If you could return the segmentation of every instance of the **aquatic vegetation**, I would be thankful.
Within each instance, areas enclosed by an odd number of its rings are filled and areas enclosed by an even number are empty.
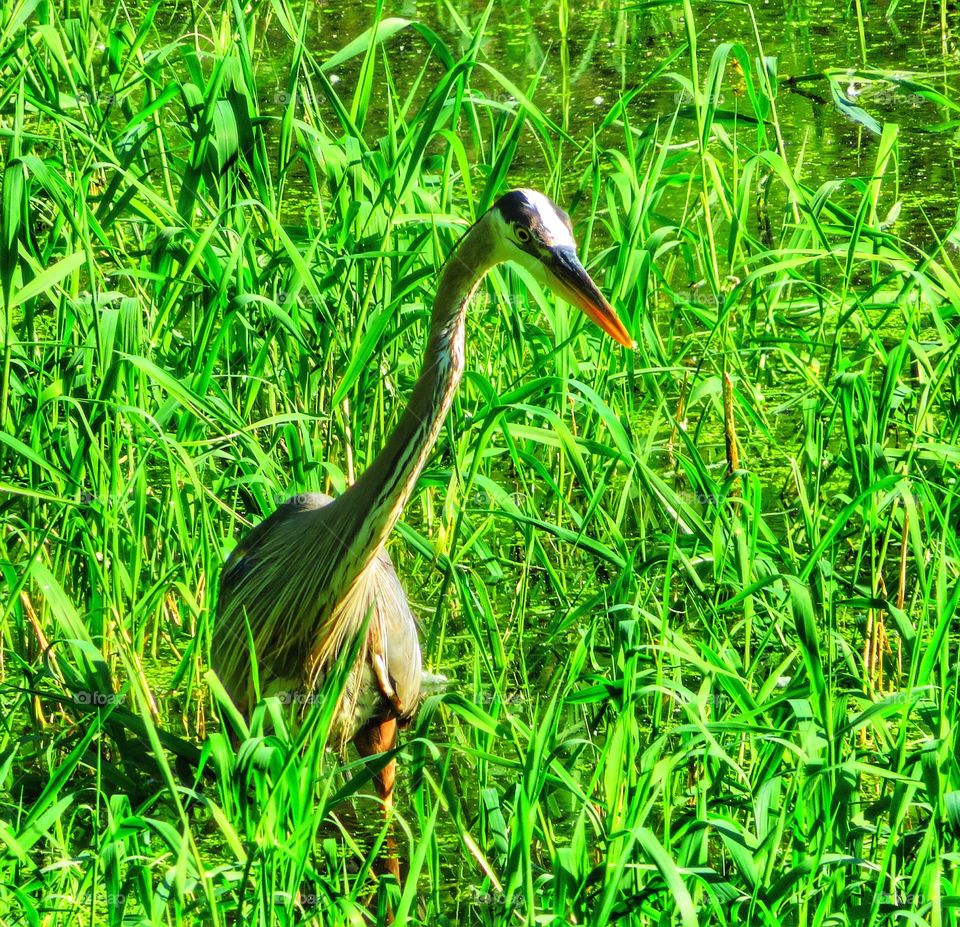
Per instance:
[[[389,903],[400,923],[854,924],[949,923],[957,900],[956,615],[959,598],[957,220],[947,147],[957,107],[948,89],[908,70],[853,69],[924,96],[929,134],[883,122],[884,108],[846,98],[876,122],[876,135],[834,110],[850,61],[822,68],[823,86],[783,73],[747,7],[736,6],[748,43],[703,41],[706,19],[685,2],[649,11],[673,44],[615,90],[590,88],[591,118],[577,121],[575,79],[601,41],[572,42],[574,11],[561,2],[558,111],[534,78],[522,85],[485,50],[494,18],[515,15],[497,6],[454,23],[458,39],[375,8],[327,54],[315,51],[313,12],[279,1],[197,11],[189,30],[166,8],[23,1],[0,8],[0,291],[4,350],[0,375],[0,571],[3,641],[0,744],[0,918],[9,923],[358,923],[383,918]],[[297,727],[275,697],[241,719],[209,672],[213,583],[241,531],[297,492],[340,492],[380,449],[416,379],[435,275],[455,239],[508,185],[537,184],[568,205],[582,253],[639,345],[627,359],[531,279],[494,271],[469,319],[468,374],[390,550],[420,619],[426,665],[456,682],[428,698],[405,742],[395,826],[409,874],[402,885],[370,874],[384,834],[370,786],[377,765],[323,750],[333,700],[316,698]],[[782,116],[796,90],[822,92],[812,106],[857,158],[812,164],[809,137]],[[626,44],[648,21],[626,10],[614,25]],[[926,177],[910,166],[933,137],[938,148]]]

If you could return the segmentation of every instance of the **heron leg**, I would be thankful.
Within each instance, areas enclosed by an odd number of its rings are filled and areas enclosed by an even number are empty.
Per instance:
[[[360,755],[364,757],[386,752],[394,748],[397,740],[397,722],[394,717],[383,722],[371,724],[356,735],[355,744]],[[384,815],[388,822],[393,808],[393,794],[396,772],[396,758],[389,761],[380,772],[374,775],[374,783],[378,796],[382,802]],[[392,827],[386,838],[386,857],[378,859],[376,869],[380,874],[391,874],[400,882],[400,869]]]

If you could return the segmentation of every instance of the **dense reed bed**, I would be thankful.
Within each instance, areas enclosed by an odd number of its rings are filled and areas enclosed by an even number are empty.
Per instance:
[[[282,0],[200,9],[177,27],[161,5],[17,0],[0,8],[0,279],[4,355],[0,377],[0,674],[0,920],[9,924],[364,924],[385,916],[410,924],[874,925],[954,923],[960,898],[957,649],[960,388],[956,227],[924,212],[924,190],[899,164],[919,136],[878,121],[834,73],[822,75],[826,119],[853,118],[862,154],[858,169],[820,181],[777,115],[785,90],[760,41],[700,47],[693,9],[676,4],[675,51],[607,100],[592,128],[547,115],[535,77],[520,87],[483,52],[491,9],[462,22],[458,40],[377,9],[336,55],[319,57],[309,43],[315,13]],[[404,742],[396,831],[409,875],[403,886],[370,874],[383,834],[364,764],[323,749],[329,710],[321,700],[294,731],[276,700],[262,703],[237,743],[220,730],[228,706],[207,670],[215,583],[224,557],[243,530],[296,491],[339,491],[374,458],[416,379],[436,273],[458,235],[506,187],[536,185],[568,207],[589,266],[639,343],[630,356],[514,271],[492,274],[471,316],[468,376],[391,550],[420,616],[427,665],[454,682],[428,700]],[[905,74],[870,77],[936,110],[924,140],[948,160],[957,107],[943,85]],[[565,54],[570,8],[560,3],[557,40]]]

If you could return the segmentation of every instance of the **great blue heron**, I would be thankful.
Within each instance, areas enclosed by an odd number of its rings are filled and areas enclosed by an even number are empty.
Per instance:
[[[344,743],[352,738],[361,756],[392,750],[399,727],[410,721],[421,693],[421,657],[416,622],[384,544],[411,494],[449,408],[464,367],[466,308],[486,272],[504,261],[515,261],[564,299],[581,309],[621,345],[633,346],[632,338],[578,260],[569,216],[541,193],[523,188],[506,194],[466,232],[445,264],[440,277],[422,371],[404,413],[381,453],[352,486],[336,499],[317,493],[295,496],[247,534],[228,559],[222,572],[212,652],[214,670],[241,709],[252,710],[251,642],[263,694],[311,693],[344,647],[355,641],[366,623],[367,631],[336,712],[333,729]],[[374,780],[385,810],[391,806],[396,762],[391,760]]]

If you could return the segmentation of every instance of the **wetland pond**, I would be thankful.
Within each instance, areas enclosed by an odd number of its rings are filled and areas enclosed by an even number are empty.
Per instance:
[[[281,491],[331,490],[371,460],[416,377],[440,237],[422,206],[495,180],[553,190],[588,234],[590,261],[639,345],[631,356],[581,337],[564,313],[497,283],[500,309],[476,317],[461,394],[390,549],[421,623],[427,666],[456,680],[450,702],[434,701],[407,741],[399,804],[428,855],[421,877],[428,910],[498,924],[519,922],[487,889],[522,869],[533,904],[532,858],[564,922],[588,923],[592,910],[674,897],[639,864],[633,842],[616,874],[603,855],[642,831],[669,834],[686,882],[715,863],[740,904],[793,859],[807,834],[821,859],[900,865],[881,837],[866,849],[864,810],[886,786],[914,775],[906,746],[868,754],[852,736],[825,749],[812,714],[843,720],[857,697],[873,712],[872,663],[859,679],[855,636],[874,626],[888,581],[903,642],[922,635],[927,604],[911,600],[907,574],[935,555],[945,578],[955,569],[950,536],[918,554],[889,473],[916,480],[926,495],[924,530],[936,534],[938,512],[955,512],[953,358],[959,201],[956,10],[913,0],[866,8],[859,3],[436,3],[265,2],[214,10],[179,0],[157,6],[146,44],[173,116],[140,135],[136,111],[113,143],[119,165],[134,137],[146,152],[89,193],[118,243],[91,258],[89,288],[137,321],[120,333],[134,342],[129,380],[114,377],[112,341],[101,372],[96,298],[44,304],[34,318],[12,316],[50,390],[22,400],[16,415],[37,423],[9,445],[28,462],[3,481],[23,488],[24,537],[63,537],[60,614],[82,615],[114,665],[169,695],[165,718],[191,737],[205,733],[204,635],[223,554]],[[367,902],[352,836],[369,804],[346,802],[335,826],[314,805],[324,779],[265,742],[244,755],[252,776],[284,766],[257,798],[277,816],[270,831],[242,783],[216,819],[199,814],[203,857],[217,860],[217,896],[270,913],[275,874],[283,872],[290,924],[308,867],[357,923]],[[371,208],[375,235],[324,186],[323,151],[358,169],[367,192],[390,183],[363,163],[397,155],[390,126],[408,127],[449,69],[434,50],[463,54],[480,42],[464,94],[479,102],[458,125],[429,124],[414,195]],[[236,69],[246,15],[254,22],[252,70],[266,153],[208,168],[208,151],[230,135],[229,120],[198,119],[174,45],[203,78],[204,55]],[[793,833],[761,862],[767,837],[744,836],[730,854],[693,849],[701,810],[735,823],[757,813],[749,775],[724,777],[697,724],[733,705],[723,759],[772,768],[762,802],[780,788]],[[89,405],[102,374],[112,437],[75,456],[87,423],[61,438],[69,414],[45,412],[60,395]],[[803,819],[814,777],[854,770],[810,817],[845,816],[850,845]],[[733,370],[744,481],[731,502],[722,388]],[[74,845],[54,845],[37,896],[96,893],[66,870]],[[844,912],[847,886],[801,875],[773,886],[801,897],[796,912],[822,895]],[[933,806],[911,791],[893,824],[938,864],[942,847],[910,830]],[[304,259],[314,313],[284,301],[292,263],[278,227]],[[818,693],[803,608],[813,599],[831,686]],[[89,500],[68,481],[38,490],[29,483],[41,471],[90,480]],[[214,87],[208,109],[221,115],[253,98]],[[379,22],[375,78],[365,84],[363,38]],[[251,207],[253,162],[277,198]],[[742,170],[762,139],[771,182]],[[39,138],[54,152],[80,105]],[[184,258],[176,241],[197,234],[207,250]],[[20,686],[22,728],[41,728]],[[295,136],[300,158],[281,165],[280,151]],[[63,175],[83,159],[64,144]],[[321,68],[293,66],[305,46]],[[35,222],[37,238],[70,224]],[[103,565],[133,561],[132,579]],[[327,862],[305,834],[316,824]],[[90,133],[70,137],[86,158]],[[144,898],[157,875],[142,865]],[[329,774],[337,759],[309,759]],[[289,39],[299,17],[303,48]],[[26,118],[47,119],[43,100]]]

